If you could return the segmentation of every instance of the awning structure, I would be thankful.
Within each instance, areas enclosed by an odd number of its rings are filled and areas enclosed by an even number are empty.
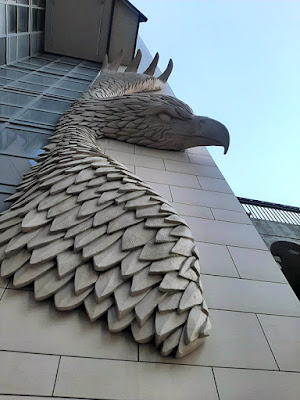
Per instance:
[[[139,10],[126,0],[68,0],[58,1],[48,0],[46,8],[45,35],[45,51],[62,55],[84,59],[92,61],[102,62],[105,54],[108,53],[110,60],[114,58],[121,48],[125,49],[125,54],[124,64],[127,65],[132,59],[134,54],[137,36],[140,22],[146,22],[147,19]]]

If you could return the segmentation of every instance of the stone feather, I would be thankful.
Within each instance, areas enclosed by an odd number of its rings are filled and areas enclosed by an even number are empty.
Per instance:
[[[97,138],[106,137],[158,148],[177,149],[186,147],[179,137],[172,140],[169,124],[173,117],[187,123],[194,118],[190,108],[175,98],[153,93],[161,89],[171,71],[171,62],[164,74],[157,78],[152,77],[157,63],[157,55],[145,73],[139,75],[136,71],[141,55],[140,51],[125,72],[117,72],[122,55],[109,67],[105,64],[90,88],[65,114],[36,164],[24,177],[16,192],[9,200],[13,202],[11,208],[0,215],[0,256],[2,277],[13,277],[13,286],[19,288],[33,284],[35,300],[43,300],[54,296],[55,307],[61,311],[72,310],[83,303],[91,322],[105,314],[110,332],[118,332],[130,327],[134,340],[142,344],[153,340],[163,356],[173,354],[180,358],[191,352],[202,343],[210,328],[207,306],[203,298],[203,289],[200,279],[200,266],[199,255],[190,229],[166,200],[124,166],[107,155],[97,146]]]

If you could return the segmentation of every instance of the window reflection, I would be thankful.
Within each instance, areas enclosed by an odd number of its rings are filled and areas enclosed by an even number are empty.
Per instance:
[[[1,134],[0,141],[0,151],[7,154],[11,155],[27,157],[36,157],[40,149],[47,144],[48,140],[47,136],[42,134],[34,133],[29,130],[22,130],[10,128],[5,128]]]
[[[16,49],[17,37],[15,36],[13,36],[8,38],[8,42],[9,50],[8,54],[9,62],[11,62],[15,61],[17,56],[16,53],[17,47]]]
[[[0,117],[7,118],[9,118],[15,115],[15,114],[22,108],[13,106],[9,105],[6,105],[0,104]]]
[[[0,55],[0,65],[5,64],[6,60],[6,39],[4,38],[0,38],[0,50],[1,48]]]
[[[6,19],[5,6],[4,4],[0,4],[0,34],[1,36],[6,34]],[[3,51],[1,46],[1,52]]]
[[[21,59],[29,56],[29,35],[20,35],[18,38],[18,53],[17,58]]]
[[[16,33],[17,31],[17,7],[13,5],[8,5],[8,33]]]
[[[32,31],[38,31],[38,9],[33,8],[32,11]]]
[[[29,9],[26,7],[18,7],[18,19],[17,17],[18,25],[18,32],[27,32],[28,30],[28,21]]]
[[[11,105],[20,106],[24,106],[30,102],[34,99],[34,96],[32,96],[24,94],[10,92],[6,91],[2,91],[1,93],[0,91],[0,103]]]
[[[60,114],[49,113],[47,112],[28,109],[30,110],[25,111],[19,118],[19,120],[28,121],[39,124],[43,124],[55,126],[58,122],[61,116]]]

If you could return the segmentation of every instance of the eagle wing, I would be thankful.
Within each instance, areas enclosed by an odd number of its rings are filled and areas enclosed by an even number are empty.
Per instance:
[[[10,209],[0,216],[0,246],[1,276],[6,277],[13,276],[13,284],[17,289],[33,283],[35,300],[42,300],[53,296],[56,308],[62,311],[74,309],[83,303],[90,320],[94,321],[107,312],[108,329],[112,332],[118,332],[130,326],[134,339],[142,344],[155,338],[156,345],[161,348],[161,354],[167,355],[177,349],[177,358],[187,354],[202,342],[210,327],[207,308],[202,295],[199,258],[191,231],[172,207],[156,192],[121,164],[115,161],[95,147],[92,151],[72,149],[51,150],[50,144],[41,159],[25,177],[16,194],[9,198],[14,201]]]

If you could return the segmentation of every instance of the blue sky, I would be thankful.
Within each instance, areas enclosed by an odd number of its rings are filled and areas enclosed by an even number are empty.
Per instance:
[[[237,196],[291,205],[300,206],[300,130],[299,126],[300,108],[300,1],[250,0],[132,0],[133,4],[148,17],[148,22],[140,24],[139,33],[152,54],[159,51],[161,57],[159,65],[161,69],[165,68],[169,58],[173,58],[174,69],[169,82],[177,97],[189,104],[196,114],[210,117],[218,120],[227,126],[231,135],[231,144],[228,154],[224,157],[221,148],[209,148],[211,153],[225,177]]]

